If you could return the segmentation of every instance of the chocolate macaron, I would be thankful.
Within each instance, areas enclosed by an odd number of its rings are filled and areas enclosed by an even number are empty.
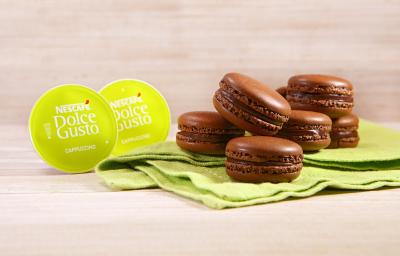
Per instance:
[[[330,133],[332,126],[332,122],[330,118],[326,115],[321,113],[309,111],[297,110],[292,110],[290,117],[288,122],[284,124],[282,128],[279,132],[277,136],[285,138],[293,141],[297,143],[302,147],[303,151],[314,151],[328,147],[331,141],[329,133]]]
[[[345,116],[332,120],[332,130],[330,134],[331,138],[331,142],[328,148],[345,148],[356,147],[358,144],[360,139],[358,133],[359,118],[353,114]]]
[[[325,75],[298,75],[290,78],[288,82],[287,93],[286,99],[288,100],[292,108],[292,109],[307,110],[324,113],[333,118],[334,118],[350,114],[353,107],[353,87],[351,83],[344,79],[337,77]]]
[[[232,178],[239,181],[256,183],[267,182],[271,182],[275,183],[282,182],[290,182],[298,177],[303,166],[303,152],[301,147],[294,142],[281,138],[265,136],[251,136],[247,137],[241,137],[230,140],[227,145],[225,154],[228,158],[225,162],[226,170],[227,174]]]
[[[231,139],[235,137],[244,135],[244,130],[238,128],[227,121],[216,112],[206,111],[197,111],[193,112],[188,112],[181,115],[178,119],[178,129],[180,130],[176,135],[176,144],[183,149],[197,153],[210,154],[224,154],[226,143]]]
[[[285,98],[286,98],[287,92],[287,86],[282,86],[278,88],[277,87],[276,91]]]
[[[237,73],[227,73],[220,82],[220,88],[215,93],[213,99],[213,103],[216,109],[225,119],[239,127],[255,134],[264,135],[272,135],[277,133],[288,119],[290,114],[291,109],[289,103],[277,92],[268,86],[248,76]]]

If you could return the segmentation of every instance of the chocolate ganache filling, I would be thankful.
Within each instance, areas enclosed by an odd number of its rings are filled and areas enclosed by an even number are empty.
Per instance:
[[[298,164],[302,162],[296,163],[280,162],[276,161],[258,162],[253,162],[241,160],[239,160],[231,158],[228,157],[227,160],[228,162],[238,164],[244,165],[259,166],[291,166],[294,164]]]
[[[307,129],[300,129],[288,127],[286,127],[279,131],[279,135],[286,138],[296,138],[294,137],[301,138],[308,138],[306,137],[317,139],[325,139],[329,137],[329,132],[328,128],[319,129],[315,128]]]
[[[354,137],[358,137],[358,132],[356,130],[353,130],[349,131],[335,131],[331,132],[331,138],[334,139],[349,138]]]
[[[344,102],[353,103],[353,96],[348,95],[332,94],[315,94],[302,92],[298,92],[288,91],[288,97],[301,98],[305,99],[320,100],[332,100]]]
[[[281,125],[282,123],[278,121],[270,119],[267,116],[260,113],[254,110],[240,101],[238,100],[232,95],[228,92],[225,91],[225,90],[221,88],[217,90],[217,93],[221,95],[222,97],[230,102],[234,105],[253,116],[254,116],[266,122],[271,123],[277,125]]]
[[[204,134],[188,132],[181,131],[177,133],[177,136],[180,136],[180,138],[189,142],[199,142],[218,143],[225,143],[231,139],[239,136],[241,135],[231,134]]]

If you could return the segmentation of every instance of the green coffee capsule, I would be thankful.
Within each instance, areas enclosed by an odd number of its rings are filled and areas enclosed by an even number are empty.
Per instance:
[[[170,127],[170,113],[168,105],[163,96],[153,87],[149,84],[143,81],[130,79],[118,80],[107,85],[99,92],[109,103],[114,112],[118,128],[118,139],[116,145],[112,154],[119,155],[126,153],[138,147],[164,141],[168,135]]]
[[[74,173],[79,173],[91,171],[97,163],[109,156],[113,149],[117,139],[117,125],[112,110],[104,98],[93,90],[81,85],[73,84],[68,84],[55,87],[41,96],[32,109],[29,122],[29,127],[32,143],[36,150],[45,162],[57,169],[65,172]]]

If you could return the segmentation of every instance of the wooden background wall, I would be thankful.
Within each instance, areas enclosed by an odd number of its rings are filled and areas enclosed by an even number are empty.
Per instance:
[[[149,1],[116,0],[94,1],[64,0],[51,1],[41,0],[22,1],[18,0],[0,0],[0,122],[26,123],[33,103],[44,91],[55,85],[65,83],[82,83],[98,89],[109,82],[121,78],[138,78],[152,83],[164,94],[170,105],[174,120],[181,112],[189,110],[212,109],[210,98],[223,74],[232,70],[246,73],[275,87],[285,84],[290,75],[300,73],[327,73],[345,77],[354,83],[357,95],[356,110],[362,117],[382,121],[400,121],[400,0],[344,0],[332,1],[310,0],[301,1],[271,0],[240,1],[232,0],[221,1],[209,0],[196,1],[184,0]]]

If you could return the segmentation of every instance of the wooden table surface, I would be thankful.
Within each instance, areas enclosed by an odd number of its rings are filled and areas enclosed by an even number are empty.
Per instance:
[[[126,0],[86,0],[28,1],[0,0],[0,89],[0,110],[0,121],[25,123],[34,102],[43,93],[54,86],[66,83],[80,83],[97,90],[115,80],[123,78],[135,78],[149,82],[162,92],[170,106],[173,121],[184,111],[212,110],[211,97],[223,75],[228,72],[235,71],[249,75],[275,88],[286,84],[291,75],[306,73],[330,74],[343,77],[351,81],[355,87],[356,113],[372,120],[387,121],[400,121],[400,102],[398,98],[400,91],[400,0],[339,0],[331,1],[309,0],[300,1],[286,0],[210,0],[192,1],[172,0],[154,1]]]
[[[0,133],[0,255],[119,255],[262,255],[398,255],[399,251],[400,222],[398,217],[400,210],[400,189],[395,188],[364,192],[348,192],[328,191],[313,197],[237,209],[219,210],[212,210],[198,203],[158,189],[152,189],[135,191],[111,192],[93,173],[72,175],[62,174],[47,166],[36,154],[31,146],[26,126],[17,125],[1,125]],[[391,126],[400,128],[400,124],[393,124]]]
[[[31,146],[26,125],[30,110],[41,94],[55,85],[70,83],[84,84],[96,90],[117,79],[136,78],[153,84],[166,98],[170,106],[173,121],[184,111],[213,109],[211,98],[224,74],[231,71],[247,74],[275,88],[285,84],[291,75],[305,73],[333,74],[348,79],[354,84],[356,101],[355,113],[372,120],[391,120],[400,122],[400,0],[345,0],[327,1],[259,0],[191,1],[173,0],[155,1],[121,0],[84,1],[80,0],[36,1],[0,0],[0,256],[17,255],[79,255],[112,256],[149,254],[158,255],[353,255],[400,255],[400,189],[395,188],[364,192],[325,191],[313,197],[237,209],[212,210],[194,201],[157,189],[135,191],[111,192],[94,173],[74,175],[63,174],[49,167],[40,159]],[[391,125],[400,129],[400,123]]]

